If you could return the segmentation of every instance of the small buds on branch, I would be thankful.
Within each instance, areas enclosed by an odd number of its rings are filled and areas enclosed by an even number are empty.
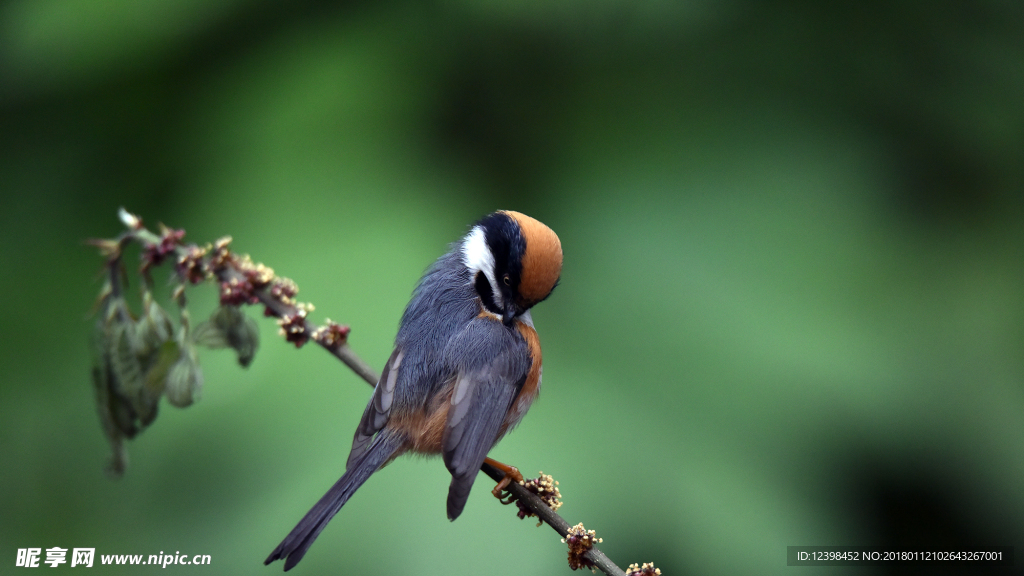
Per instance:
[[[551,475],[546,475],[541,471],[539,477],[534,479],[525,479],[519,483],[526,491],[536,496],[549,508],[553,511],[557,511],[562,505],[561,496],[558,485]],[[529,506],[506,490],[500,499],[503,504],[515,503],[519,510],[517,516],[521,519],[528,517],[536,517],[537,515]],[[543,523],[543,519],[536,524],[539,528]]]
[[[316,329],[311,336],[314,340],[324,347],[329,350],[339,347],[345,344],[350,330],[348,326],[340,325],[331,321],[330,319],[325,319],[325,325]]]
[[[583,567],[590,568],[594,567],[594,562],[585,554],[593,549],[593,544],[603,542],[603,539],[597,538],[594,530],[586,530],[583,524],[579,523],[569,529],[562,542],[568,545],[569,550],[568,555],[568,560],[570,568],[574,571]]]
[[[572,528],[568,522],[554,511],[540,495],[528,489],[525,480],[523,484],[512,482],[505,488],[509,495],[501,501],[506,502],[512,498],[521,509],[525,507],[564,538],[568,536]],[[625,576],[625,573],[600,550],[596,546],[592,546],[582,553],[582,557],[588,562],[587,566],[591,566],[610,576]],[[481,468],[484,473],[496,482],[500,482],[505,476],[504,472],[485,462]]]
[[[185,231],[160,225],[158,234],[147,229],[140,218],[121,209],[118,216],[128,229],[116,238],[90,241],[106,260],[108,277],[98,300],[98,318],[93,338],[94,358],[93,380],[100,419],[114,453],[109,470],[117,477],[128,467],[125,443],[155,421],[161,396],[177,407],[186,407],[198,400],[204,383],[196,346],[234,349],[240,365],[249,366],[259,345],[258,325],[240,310],[241,305],[264,303],[264,315],[280,318],[279,324],[286,339],[301,347],[313,334],[315,340],[365,378],[376,378],[371,369],[349,350],[346,341],[349,328],[331,322],[319,328],[306,319],[313,306],[294,300],[299,288],[291,279],[277,277],[272,269],[230,250],[231,237],[224,237],[207,246],[184,243]],[[186,287],[208,282],[218,283],[221,304],[208,319],[191,329],[185,294]],[[124,250],[133,243],[141,247],[141,263],[138,269],[143,289],[141,312],[137,317],[123,297],[128,278],[124,264]],[[176,330],[169,316],[153,298],[151,272],[167,262],[173,262],[171,299],[179,308],[179,326]]]
[[[661,570],[655,567],[653,563],[644,563],[642,566],[635,563],[634,564],[630,564],[627,570],[626,576],[661,576]]]
[[[286,341],[294,344],[298,349],[308,341],[309,337],[306,327],[306,321],[307,311],[304,309],[299,309],[293,314],[287,314],[280,318],[277,322],[280,327],[279,334],[285,336]]]
[[[145,263],[155,256],[162,262],[164,258],[174,255],[175,271],[182,285],[192,285],[215,279],[220,288],[221,304],[239,306],[243,304],[264,304],[264,315],[286,320],[288,326],[285,331],[286,339],[301,346],[309,337],[302,339],[300,334],[313,335],[321,328],[299,314],[300,310],[312,311],[312,305],[297,302],[298,286],[290,279],[276,275],[272,269],[260,263],[254,263],[248,255],[238,255],[229,250],[233,238],[225,236],[206,246],[183,243],[184,231],[161,227],[161,234],[155,234],[143,226],[142,219],[121,209],[118,214],[129,230],[113,241],[95,240],[90,242],[102,251],[109,250],[109,243],[117,244],[116,255],[127,243],[136,243],[143,246]],[[341,360],[360,377],[375,384],[377,376],[373,369],[352,352],[346,341],[349,329],[346,325],[333,328],[329,322],[321,334],[325,336],[333,331],[335,337],[323,340],[313,337],[315,341]]]

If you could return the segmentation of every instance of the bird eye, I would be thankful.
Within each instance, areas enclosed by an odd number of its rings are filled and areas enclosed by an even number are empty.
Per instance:
[[[503,282],[506,286],[510,286],[510,278],[507,274],[503,276]]]

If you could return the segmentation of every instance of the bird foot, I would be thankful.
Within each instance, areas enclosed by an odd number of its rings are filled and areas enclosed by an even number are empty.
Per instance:
[[[504,476],[492,491],[492,495],[499,499],[503,504],[508,504],[516,499],[505,489],[512,482],[520,483],[525,480],[517,468],[486,457],[485,462],[503,472]]]

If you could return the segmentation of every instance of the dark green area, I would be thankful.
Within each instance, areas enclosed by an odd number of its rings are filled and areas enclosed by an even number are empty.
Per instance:
[[[92,402],[87,339],[102,260],[82,240],[118,234],[117,207],[187,230],[187,240],[206,242],[230,233],[236,248],[299,282],[301,300],[317,304],[314,316],[352,325],[351,345],[377,368],[386,360],[400,313],[420,272],[480,216],[501,207],[529,213],[559,232],[566,256],[562,284],[533,314],[545,349],[544,391],[521,427],[491,453],[532,473],[542,469],[561,482],[566,520],[597,530],[607,554],[621,565],[653,560],[666,575],[834,573],[786,566],[787,545],[1024,546],[1024,11],[1020,2],[353,2],[241,0],[19,0],[0,3],[0,260],[4,273],[0,399],[0,565],[13,566],[18,547],[96,547],[98,554],[210,553],[214,567],[167,567],[168,571],[213,574],[277,574],[261,561],[340,473],[369,388],[322,350],[287,346],[261,318],[263,344],[250,369],[239,369],[230,350],[201,353],[207,381],[202,400],[184,411],[163,403],[158,420],[129,446],[131,464],[126,477],[113,483],[101,473],[108,452]],[[411,574],[569,574],[559,538],[496,504],[483,476],[458,522],[444,519],[447,476],[441,461],[406,458],[377,473],[333,521],[296,572]],[[195,315],[211,310],[215,290],[203,286],[189,293]],[[94,572],[148,573],[140,567]],[[883,566],[857,573],[901,573]]]

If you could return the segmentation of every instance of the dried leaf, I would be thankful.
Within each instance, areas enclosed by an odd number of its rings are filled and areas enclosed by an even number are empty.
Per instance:
[[[211,348],[230,347],[236,351],[239,364],[246,367],[250,364],[259,345],[259,330],[257,322],[240,310],[237,306],[229,305],[221,305],[211,315],[208,321],[199,324],[194,331],[193,340],[198,344]]]
[[[194,346],[187,342],[180,346],[180,353],[178,358],[170,368],[166,380],[166,393],[168,401],[173,405],[180,408],[189,406],[200,397],[203,381],[203,377],[196,351]]]

